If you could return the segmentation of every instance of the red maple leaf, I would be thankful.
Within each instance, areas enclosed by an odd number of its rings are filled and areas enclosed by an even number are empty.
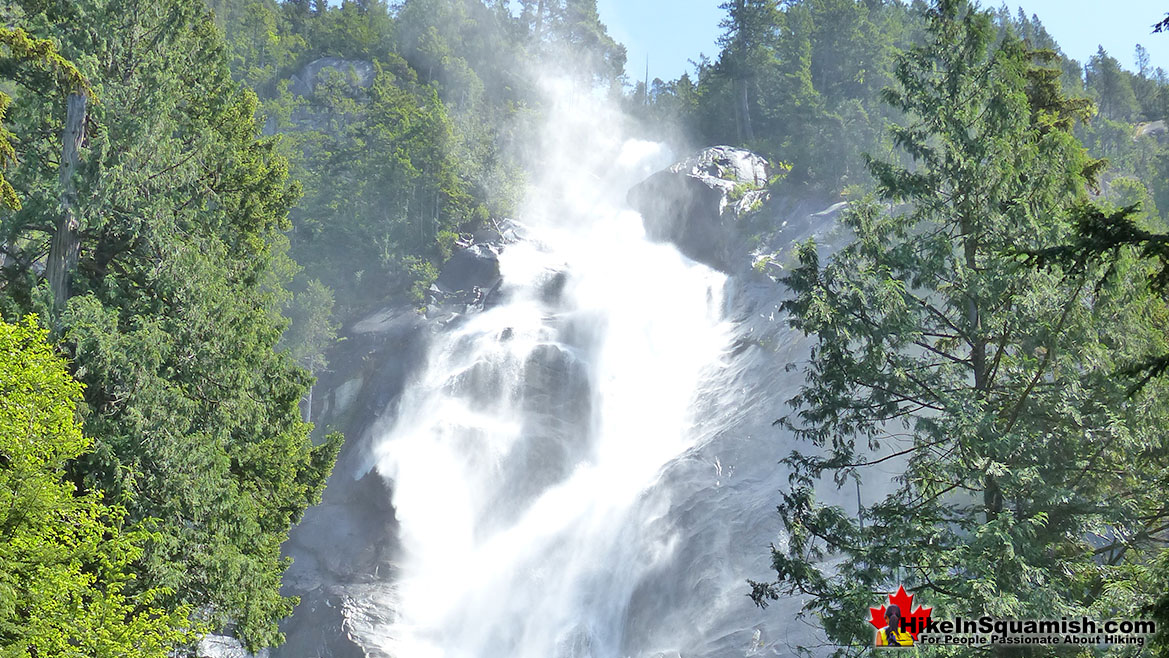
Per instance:
[[[920,632],[924,629],[926,621],[931,617],[932,607],[919,606],[911,612],[913,596],[907,593],[903,586],[899,586],[898,593],[889,596],[889,602],[900,609],[902,621],[902,627],[909,632],[912,637],[916,641]],[[885,616],[886,606],[882,605],[878,608],[870,608],[871,616],[869,623],[879,629],[886,626]]]

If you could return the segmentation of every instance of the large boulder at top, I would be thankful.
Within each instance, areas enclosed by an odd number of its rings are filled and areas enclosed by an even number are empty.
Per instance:
[[[1150,122],[1145,122],[1137,124],[1135,131],[1134,140],[1142,136],[1150,136],[1159,139],[1164,138],[1169,132],[1169,128],[1164,120],[1158,120]]]
[[[498,248],[493,244],[485,243],[473,245],[458,251],[444,264],[436,283],[439,288],[445,292],[470,291],[477,287],[484,290],[491,288],[500,280],[500,269],[498,255]]]
[[[736,220],[758,206],[767,197],[768,167],[765,159],[749,151],[727,146],[714,146],[706,149],[653,175],[630,190],[627,201],[643,215],[647,235],[654,240],[673,243],[688,257],[724,271],[731,270],[730,244],[734,241],[732,227]]]

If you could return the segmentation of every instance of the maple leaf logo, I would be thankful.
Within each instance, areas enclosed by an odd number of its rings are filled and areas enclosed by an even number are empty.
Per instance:
[[[932,613],[932,607],[924,607],[919,605],[916,609],[911,611],[914,597],[906,592],[903,586],[899,586],[898,593],[888,596],[890,604],[897,606],[901,614],[900,630],[909,633],[916,642],[921,631],[925,629],[925,625]],[[878,629],[883,628],[886,624],[885,616],[886,606],[882,605],[878,608],[869,608],[871,613],[870,623]]]

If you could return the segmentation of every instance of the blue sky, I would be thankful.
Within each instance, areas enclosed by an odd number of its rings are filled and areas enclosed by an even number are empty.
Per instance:
[[[695,60],[704,53],[713,59],[718,51],[716,42],[723,13],[718,7],[722,0],[597,0],[600,16],[612,35],[628,49],[627,71],[631,80],[641,80],[645,74],[647,54],[649,59],[649,77],[670,80],[692,69],[687,60]],[[1169,34],[1150,34],[1150,26],[1169,11],[1169,4],[1161,0],[1015,0],[1006,4],[1013,10],[1020,6],[1028,15],[1035,14],[1069,56],[1085,63],[1101,44],[1128,69],[1133,69],[1135,44],[1139,43],[1148,49],[1152,66],[1169,70]],[[982,3],[996,8],[1002,3],[997,1]]]

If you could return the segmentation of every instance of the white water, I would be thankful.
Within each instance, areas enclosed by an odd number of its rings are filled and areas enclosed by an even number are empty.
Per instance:
[[[724,318],[724,275],[683,258],[673,247],[646,241],[638,215],[622,207],[627,188],[667,162],[657,146],[619,137],[616,118],[590,99],[578,97],[555,107],[553,127],[545,137],[545,178],[535,182],[524,214],[525,239],[504,249],[500,265],[508,294],[504,304],[473,316],[436,339],[423,372],[402,398],[396,424],[378,445],[378,471],[391,481],[403,552],[394,598],[395,621],[379,633],[382,651],[405,658],[619,658],[628,639],[624,637],[631,599],[642,576],[670,558],[678,536],[657,528],[670,503],[668,494],[648,495],[668,464],[696,444],[696,397],[704,382],[717,375],[730,339],[730,325]],[[544,291],[555,272],[568,277],[561,298],[551,302]]]

